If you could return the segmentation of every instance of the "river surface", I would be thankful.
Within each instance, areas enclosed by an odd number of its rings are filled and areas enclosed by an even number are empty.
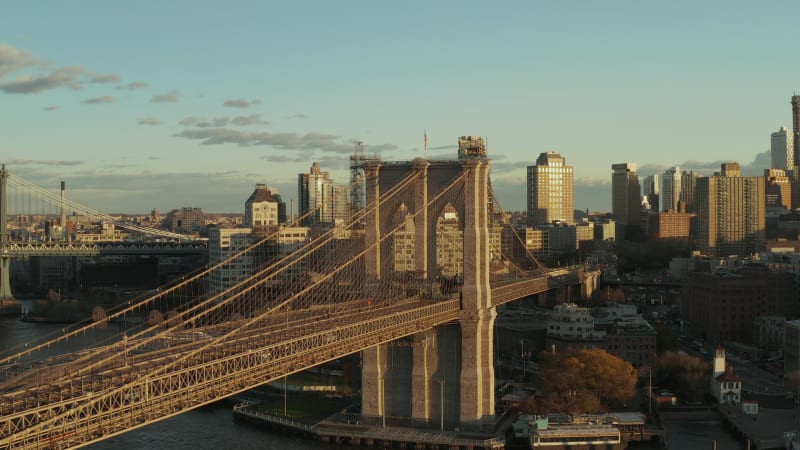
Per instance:
[[[92,450],[165,449],[198,450],[214,449],[261,450],[315,450],[333,448],[326,443],[273,433],[245,425],[234,425],[230,404],[220,404],[202,408],[117,436],[87,447]],[[717,440],[717,448],[721,450],[737,450],[745,447],[723,427],[718,416],[714,412],[702,411],[685,413],[668,413],[664,415],[664,422],[668,429],[670,450],[706,450],[711,448],[713,440]],[[21,348],[47,335],[58,334],[65,325],[25,323],[13,318],[0,318],[0,352],[5,353],[12,348]],[[104,332],[109,336],[119,330],[109,329]],[[636,449],[649,448],[640,446]]]

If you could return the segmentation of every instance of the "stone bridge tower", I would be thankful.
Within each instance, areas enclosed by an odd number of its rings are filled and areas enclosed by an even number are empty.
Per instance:
[[[365,161],[367,206],[375,201],[379,205],[367,216],[365,238],[367,245],[378,242],[391,228],[391,217],[401,210],[413,216],[415,278],[432,282],[437,273],[436,248],[436,221],[446,207],[456,209],[463,236],[463,285],[460,292],[461,310],[457,324],[443,326],[404,340],[379,345],[363,352],[362,393],[362,415],[367,418],[411,418],[413,423],[435,425],[445,428],[494,425],[494,362],[493,330],[496,313],[492,305],[489,278],[489,181],[490,163],[486,158],[482,138],[469,136],[459,139],[459,159],[455,161],[432,161],[420,158],[405,162]],[[365,272],[376,280],[390,275],[394,265],[384,256],[390,253],[392,239],[385,239],[365,256]],[[381,195],[412,174],[417,175],[406,189],[384,200]]]

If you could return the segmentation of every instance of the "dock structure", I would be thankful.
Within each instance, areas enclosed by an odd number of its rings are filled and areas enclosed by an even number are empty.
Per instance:
[[[423,430],[415,428],[374,426],[361,423],[342,423],[330,421],[323,421],[315,425],[311,425],[281,417],[268,414],[254,410],[249,404],[244,403],[234,406],[234,421],[250,423],[272,429],[280,430],[308,438],[329,442],[333,444],[345,444],[370,448],[391,448],[437,450],[492,450],[505,448],[505,441],[488,435],[481,436],[450,431]]]

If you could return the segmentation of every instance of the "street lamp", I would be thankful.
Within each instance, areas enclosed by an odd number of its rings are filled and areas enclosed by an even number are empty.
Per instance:
[[[523,382],[526,374],[525,361],[524,343],[524,339],[520,339],[521,349],[522,370],[523,380]]]

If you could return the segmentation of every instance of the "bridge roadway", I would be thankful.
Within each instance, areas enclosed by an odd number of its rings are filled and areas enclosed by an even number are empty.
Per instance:
[[[377,300],[370,304],[362,300],[287,312],[276,312],[257,322],[242,320],[206,327],[159,333],[159,338],[146,346],[127,352],[134,342],[123,341],[98,349],[88,361],[83,353],[54,358],[37,372],[12,375],[0,382],[0,449],[25,448],[71,448],[83,446],[225,398],[291,374],[379,344],[417,333],[458,319],[460,307],[458,298],[438,300],[415,297],[405,299]],[[540,274],[526,280],[498,282],[492,289],[493,304],[497,305],[576,281],[579,273],[563,271],[556,277]],[[102,366],[84,369],[91,362],[106,354],[116,355]]]
[[[104,242],[99,243],[31,242],[11,242],[0,246],[0,253],[5,256],[15,257],[32,256],[84,256],[107,255],[190,254],[204,253],[207,248],[206,242],[156,242],[152,243]]]

